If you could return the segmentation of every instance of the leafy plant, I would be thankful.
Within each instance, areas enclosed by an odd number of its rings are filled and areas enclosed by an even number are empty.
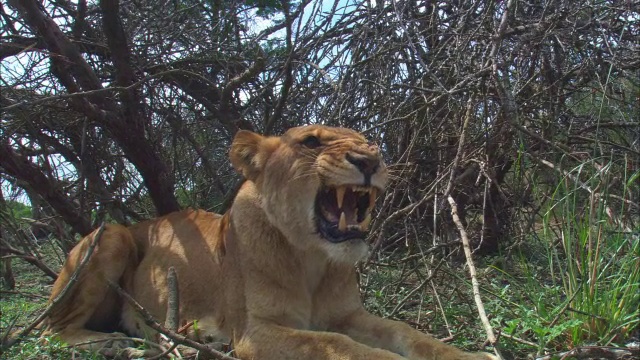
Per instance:
[[[579,321],[569,328],[573,344],[591,341],[608,344],[625,337],[640,324],[640,246],[637,236],[638,229],[631,229],[623,219],[627,209],[625,200],[632,182],[625,181],[617,194],[612,193],[611,173],[615,164],[599,165],[594,159],[593,163],[585,163],[567,172],[555,191],[552,202],[543,219],[545,239],[550,243],[548,247],[551,271],[557,275],[568,300],[566,310],[570,319]],[[636,172],[629,179],[638,177]],[[589,168],[598,169],[589,173]],[[555,218],[557,229],[552,224]]]

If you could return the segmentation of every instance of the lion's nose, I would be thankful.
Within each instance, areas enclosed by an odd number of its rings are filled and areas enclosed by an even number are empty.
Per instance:
[[[378,157],[356,154],[346,153],[346,159],[356,167],[365,177],[365,186],[370,184],[371,177],[378,169],[380,165],[380,161]]]

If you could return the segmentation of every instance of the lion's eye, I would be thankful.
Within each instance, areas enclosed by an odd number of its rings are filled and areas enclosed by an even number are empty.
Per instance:
[[[301,141],[302,145],[308,148],[314,149],[319,147],[322,145],[319,139],[315,136],[311,135],[312,136],[308,136]]]

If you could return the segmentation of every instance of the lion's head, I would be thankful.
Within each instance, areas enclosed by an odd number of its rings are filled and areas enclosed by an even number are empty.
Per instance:
[[[366,256],[368,248],[364,241],[367,234],[376,197],[384,190],[387,182],[387,170],[377,146],[368,142],[362,134],[349,129],[314,125],[289,129],[282,137],[266,137],[247,131],[238,132],[231,147],[230,156],[233,165],[248,179],[255,183],[261,197],[261,205],[271,224],[284,234],[290,243],[297,247],[321,247],[330,258],[339,261],[357,261]]]

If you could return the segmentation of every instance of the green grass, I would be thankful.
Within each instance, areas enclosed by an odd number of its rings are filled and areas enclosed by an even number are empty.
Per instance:
[[[362,273],[361,280],[365,307],[371,312],[381,316],[406,322],[422,331],[428,332],[437,338],[443,339],[456,346],[471,351],[481,350],[485,339],[483,328],[478,320],[477,312],[465,271],[462,265],[456,262],[440,264],[435,270],[435,275],[429,280],[427,268],[422,258],[400,264],[398,258],[388,258],[383,262],[397,265],[391,266],[373,264]]]
[[[493,319],[493,324],[507,335],[515,337],[518,341],[505,340],[504,344],[520,357],[527,348],[535,348],[537,354],[561,351],[584,345],[623,346],[638,330],[640,323],[640,255],[639,228],[629,228],[631,223],[627,199],[637,188],[638,173],[627,174],[624,168],[612,170],[612,165],[601,159],[602,166],[586,163],[565,172],[551,196],[540,220],[541,230],[526,240],[509,262],[510,268],[494,268],[496,276],[489,282],[487,290],[495,296],[489,306],[493,314],[500,314]],[[624,174],[624,180],[614,179],[613,174]]]
[[[638,229],[629,229],[624,220],[628,210],[624,201],[617,203],[608,200],[614,195],[624,200],[639,175],[633,174],[616,195],[609,193],[610,188],[606,165],[602,170],[593,174],[584,174],[582,167],[575,168],[566,178],[586,178],[585,182],[579,187],[566,180],[560,183],[554,194],[555,200],[544,216],[544,238],[551,243],[559,234],[558,246],[548,246],[549,269],[555,274],[554,283],[561,285],[566,295],[570,318],[581,324],[571,328],[571,341],[577,343],[592,341],[609,345],[626,338],[640,324],[640,242],[638,238]],[[550,225],[558,214],[564,220],[553,230]],[[604,190],[591,190],[585,198],[585,187]]]
[[[81,351],[71,348],[65,344],[58,341],[51,337],[39,339],[33,337],[29,337],[22,342],[10,348],[7,352],[0,355],[1,359],[40,360],[81,359],[90,360],[102,360],[105,358],[98,354],[85,351]]]
[[[51,279],[43,275],[41,270],[19,259],[13,258],[12,263],[13,272],[16,282],[15,291],[7,291],[3,283],[0,289],[0,336],[4,336],[7,332],[14,334],[20,331],[34,320],[45,309],[51,286]],[[73,349],[51,337],[40,338],[40,331],[36,329],[20,342],[11,347],[7,351],[0,353],[0,359],[40,360],[77,359],[103,359],[102,356],[84,351]],[[56,268],[60,265],[55,254],[46,247],[43,247],[45,260],[50,265]]]

